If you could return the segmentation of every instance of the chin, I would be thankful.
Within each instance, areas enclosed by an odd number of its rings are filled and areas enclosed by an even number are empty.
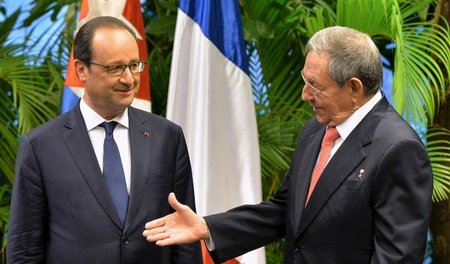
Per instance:
[[[318,115],[316,115],[316,118],[318,122],[323,124],[327,124],[330,120],[324,118]]]

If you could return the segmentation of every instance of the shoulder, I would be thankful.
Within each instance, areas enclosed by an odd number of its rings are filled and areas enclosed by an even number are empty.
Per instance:
[[[64,130],[66,130],[65,126],[69,126],[74,123],[82,121],[81,113],[78,117],[77,115],[77,109],[75,109],[60,115],[36,127],[24,135],[30,139],[36,138],[47,137],[51,137],[56,134],[60,134]]]
[[[407,140],[420,141],[421,143],[421,139],[416,130],[405,120],[396,111],[391,105],[386,112],[385,117],[381,120],[374,133],[384,137],[384,138],[389,139],[395,142],[403,139]],[[421,130],[419,127],[417,129]]]
[[[129,113],[130,123],[144,124],[149,127],[153,129],[160,130],[167,130],[180,131],[181,127],[177,124],[165,118],[155,114],[138,109],[133,107],[129,107]]]

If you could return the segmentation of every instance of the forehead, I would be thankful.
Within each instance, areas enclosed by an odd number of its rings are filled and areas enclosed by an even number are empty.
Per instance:
[[[311,51],[307,55],[305,61],[304,67],[303,69],[305,76],[321,76],[328,73],[329,56],[327,53]]]
[[[92,40],[92,58],[107,58],[111,60],[115,58],[122,59],[120,58],[128,59],[132,58],[134,59],[139,58],[139,51],[138,46],[136,40],[132,34],[125,29],[109,28],[100,28],[96,30]]]

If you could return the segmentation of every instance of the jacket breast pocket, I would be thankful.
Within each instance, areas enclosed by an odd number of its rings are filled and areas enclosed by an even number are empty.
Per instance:
[[[352,180],[347,179],[340,185],[339,189],[342,190],[357,190],[361,189],[362,183],[363,185],[363,180],[357,179],[350,179]]]
[[[151,174],[147,176],[146,183],[147,184],[153,184],[151,185],[158,184],[172,184],[173,174],[171,173],[151,173]]]

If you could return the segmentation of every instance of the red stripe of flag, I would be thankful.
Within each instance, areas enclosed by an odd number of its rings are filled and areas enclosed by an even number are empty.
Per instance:
[[[202,239],[201,244],[202,250],[203,264],[215,264],[210,255],[207,248],[206,247],[205,243]],[[240,262],[239,261],[235,259],[232,259],[222,263],[225,264],[240,264]]]

